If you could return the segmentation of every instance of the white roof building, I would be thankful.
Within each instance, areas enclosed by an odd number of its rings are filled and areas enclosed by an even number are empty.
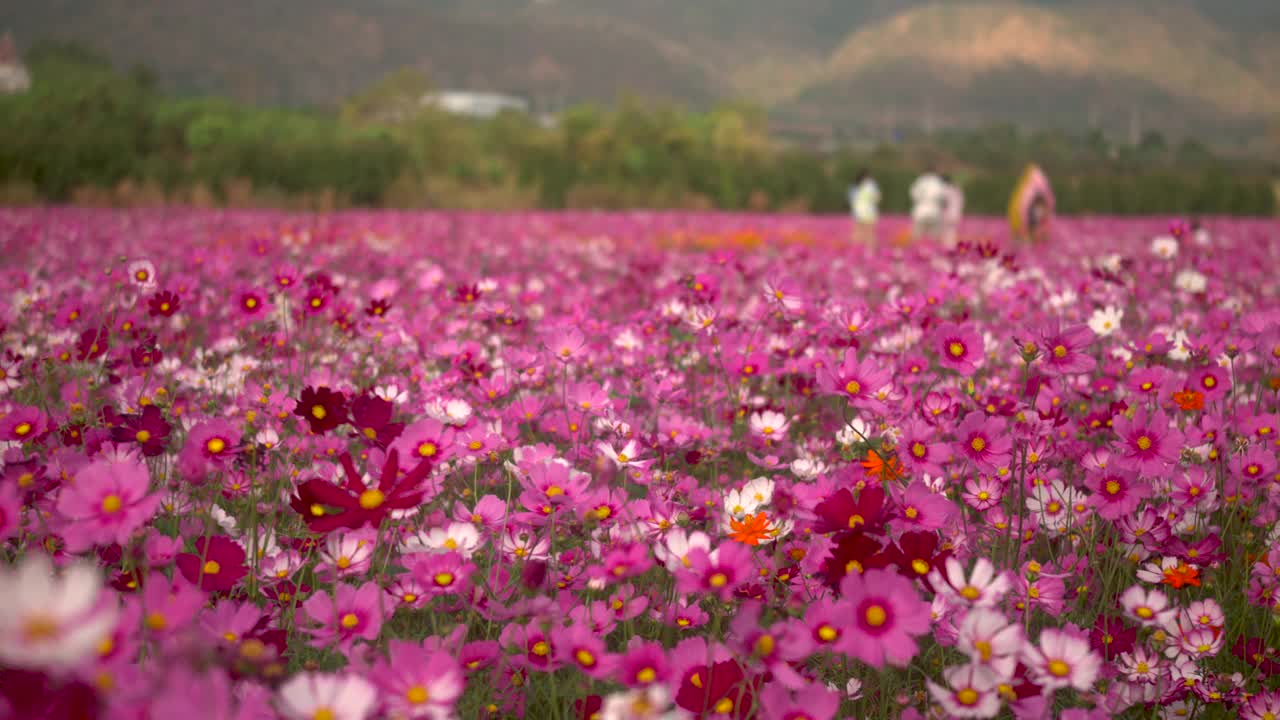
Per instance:
[[[518,97],[494,93],[486,93],[463,91],[442,91],[428,94],[421,99],[423,104],[437,107],[451,113],[479,118],[491,118],[507,110],[525,113],[529,112],[530,106],[528,101]]]

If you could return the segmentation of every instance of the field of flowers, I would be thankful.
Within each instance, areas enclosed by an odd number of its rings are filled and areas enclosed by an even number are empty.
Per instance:
[[[1210,221],[1194,232],[1176,220],[1063,220],[1046,247],[1008,246],[997,221],[970,221],[962,246],[852,246],[846,220],[777,216],[602,214],[281,214],[0,210],[0,451],[0,718],[371,720],[375,718],[981,718],[1280,717],[1280,276],[1280,229],[1274,222]]]

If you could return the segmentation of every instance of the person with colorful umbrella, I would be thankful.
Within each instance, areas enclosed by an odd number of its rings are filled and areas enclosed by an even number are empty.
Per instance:
[[[1012,235],[1015,239],[1025,242],[1042,242],[1048,238],[1056,204],[1052,189],[1043,171],[1033,163],[1026,168],[1011,197],[1008,210],[1008,216]]]

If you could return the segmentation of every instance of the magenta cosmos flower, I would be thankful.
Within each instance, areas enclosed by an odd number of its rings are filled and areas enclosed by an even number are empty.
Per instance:
[[[972,411],[966,415],[956,432],[956,444],[957,454],[969,459],[981,470],[989,473],[994,472],[1009,462],[1012,445],[1012,441],[1005,431],[1005,422],[995,417],[988,417],[983,411]]]
[[[982,336],[973,327],[957,325],[953,323],[945,323],[938,326],[932,334],[932,343],[942,365],[964,376],[972,376],[983,359],[985,350]]]
[[[854,353],[848,352],[840,366],[832,368],[823,367],[818,370],[817,378],[820,388],[828,393],[845,397],[852,406],[871,411],[879,411],[884,409],[884,403],[876,396],[879,390],[891,384],[892,380],[892,368],[882,367],[869,357],[859,362]]]
[[[76,474],[74,483],[64,485],[57,502],[57,511],[66,522],[61,531],[68,551],[79,552],[93,546],[115,543],[126,545],[131,535],[152,518],[160,502],[160,496],[148,493],[150,479],[147,467],[135,460],[116,461],[99,460],[85,467]]]
[[[849,573],[841,583],[843,615],[853,619],[841,638],[838,649],[850,656],[878,668],[889,664],[904,668],[918,651],[915,637],[929,633],[931,621],[929,604],[920,599],[918,592],[912,582],[892,571],[875,569],[861,574]]]
[[[1091,371],[1096,365],[1095,359],[1084,352],[1095,337],[1086,324],[1063,327],[1055,323],[1042,329],[1038,334],[1038,347],[1040,351],[1040,370],[1049,376],[1085,373]]]
[[[1182,435],[1177,430],[1170,428],[1168,418],[1163,412],[1158,411],[1151,416],[1145,408],[1139,408],[1131,419],[1120,413],[1113,420],[1113,428],[1119,440],[1115,459],[1121,464],[1143,475],[1153,475],[1163,472],[1178,461],[1181,453]]]

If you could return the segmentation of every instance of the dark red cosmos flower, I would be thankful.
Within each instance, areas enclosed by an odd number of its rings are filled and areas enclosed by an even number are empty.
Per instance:
[[[921,579],[929,589],[933,590],[928,581],[928,576],[933,567],[942,567],[947,557],[951,555],[950,549],[935,554],[939,543],[937,534],[933,532],[913,531],[903,534],[898,540],[897,546],[890,554],[903,575],[907,577],[915,577]]]
[[[81,361],[93,360],[105,354],[109,348],[109,330],[105,327],[95,329],[89,329],[80,334],[77,346],[77,359]]]
[[[687,670],[681,681],[676,697],[677,706],[703,717],[708,714],[727,715],[734,718],[744,718],[750,716],[754,701],[752,684],[746,678],[740,665],[735,660],[725,660],[709,666],[699,665]]]
[[[383,317],[388,313],[391,308],[390,302],[384,299],[376,299],[371,301],[369,305],[365,310],[366,315],[373,317]]]
[[[1137,635],[1137,627],[1127,627],[1122,619],[1117,616],[1100,615],[1089,634],[1089,638],[1091,647],[1109,661],[1113,660],[1123,653],[1131,652],[1134,647]]]
[[[862,489],[856,501],[850,489],[845,488],[838,491],[816,506],[815,513],[819,517],[814,530],[820,533],[839,532],[853,530],[860,530],[866,532],[878,532],[881,528],[879,522],[883,508],[884,491],[876,485],[868,485]]]
[[[358,431],[351,436],[362,436],[380,448],[385,449],[403,432],[404,424],[392,422],[394,405],[385,399],[372,395],[363,395],[354,399],[351,404],[351,423]]]
[[[432,466],[425,460],[400,479],[398,451],[392,449],[387,458],[377,487],[366,487],[348,452],[339,457],[346,474],[346,483],[340,486],[319,478],[311,479],[299,486],[297,495],[289,503],[302,516],[312,532],[326,533],[341,527],[357,529],[365,525],[377,528],[390,511],[412,508],[421,502],[423,495],[421,486]],[[326,508],[335,508],[337,512],[331,512]]]
[[[1264,639],[1260,637],[1254,637],[1246,638],[1242,635],[1233,646],[1232,653],[1249,665],[1254,666],[1267,675],[1273,675],[1280,671],[1280,662],[1274,649],[1267,647]]]
[[[125,443],[136,442],[144,456],[153,457],[162,454],[168,445],[171,427],[165,420],[160,410],[154,405],[146,405],[140,414],[132,414],[120,416],[118,425],[112,429],[112,440],[117,443]]]
[[[104,715],[103,704],[94,687],[80,680],[68,678],[64,680],[44,673],[16,669],[2,668],[0,674],[0,701],[12,714],[5,717],[22,718],[38,718],[52,720],[93,720]]]
[[[477,285],[473,284],[467,285],[460,285],[455,289],[454,298],[455,301],[462,304],[470,304],[475,302],[480,298],[482,294]]]
[[[172,317],[180,308],[180,299],[178,295],[169,291],[159,291],[148,302],[149,313],[153,317],[161,316],[168,317]]]
[[[179,554],[176,559],[176,565],[185,578],[207,592],[222,592],[232,589],[249,571],[245,563],[246,553],[238,544],[226,537],[220,536],[196,539],[196,552]]]
[[[313,388],[309,386],[303,390],[293,414],[308,421],[312,433],[321,434],[332,430],[347,420],[345,395],[331,390],[327,387]]]
[[[825,583],[831,588],[838,588],[844,577],[851,572],[861,573],[871,569],[882,569],[893,563],[893,558],[889,553],[883,552],[881,543],[860,530],[838,534],[836,542],[829,555],[823,562],[823,575]]]
[[[139,342],[131,351],[131,359],[134,367],[140,369],[149,368],[159,363],[163,358],[163,353],[157,344],[157,339],[155,335],[148,335]]]
[[[308,289],[304,297],[302,311],[308,314],[318,314],[323,312],[327,308],[330,303],[331,295],[325,288],[313,284]]]
[[[594,720],[600,717],[603,706],[603,698],[599,695],[591,695],[584,698],[576,700],[574,702],[575,717],[579,720]]]

